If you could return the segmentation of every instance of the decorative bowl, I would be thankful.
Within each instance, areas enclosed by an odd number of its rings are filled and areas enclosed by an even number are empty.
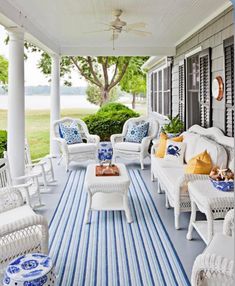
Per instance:
[[[170,139],[176,137],[177,137],[182,133],[178,132],[180,133],[167,133],[168,138]]]
[[[218,190],[225,192],[229,192],[234,190],[234,181],[218,181],[211,179],[210,179],[214,187]]]

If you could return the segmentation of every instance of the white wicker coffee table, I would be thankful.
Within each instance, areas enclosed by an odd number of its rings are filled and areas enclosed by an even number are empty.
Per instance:
[[[215,233],[220,232],[222,233],[223,221],[215,219],[224,218],[226,214],[229,210],[234,208],[234,192],[225,192],[217,190],[212,184],[209,180],[197,180],[199,181],[189,182],[188,187],[191,203],[191,216],[187,235],[187,239],[192,240],[192,231],[194,227],[195,229],[207,245],[209,243]],[[207,221],[196,221],[196,211],[198,210],[205,214]]]
[[[90,164],[87,168],[85,180],[85,184],[88,195],[86,211],[85,218],[85,222],[89,224],[89,214],[91,210],[105,211],[109,211],[124,210],[126,215],[127,222],[130,223],[133,221],[129,207],[128,200],[128,193],[130,182],[127,170],[124,164],[116,164],[119,169],[120,175],[118,176],[96,176],[95,171],[96,164]]]

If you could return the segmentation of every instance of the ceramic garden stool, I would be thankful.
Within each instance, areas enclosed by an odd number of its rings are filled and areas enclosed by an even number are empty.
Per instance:
[[[33,253],[31,254],[27,254],[19,257],[15,259],[7,266],[3,282],[4,286],[45,286],[52,286],[56,285],[56,277],[53,264],[51,258],[46,255],[39,253]]]

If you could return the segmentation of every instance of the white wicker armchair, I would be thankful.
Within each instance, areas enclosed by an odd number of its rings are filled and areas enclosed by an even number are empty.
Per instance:
[[[49,185],[55,185],[56,183],[55,177],[54,174],[54,170],[51,156],[46,156],[43,158],[41,158],[34,160],[31,159],[30,147],[28,143],[27,139],[25,139],[25,164],[26,174],[29,175],[38,175],[44,186],[44,189],[47,190]]]
[[[62,155],[61,160],[62,158],[65,160],[66,170],[67,172],[69,167],[70,162],[74,161],[76,162],[90,160],[97,160],[98,153],[98,149],[100,140],[99,136],[90,134],[86,125],[85,122],[80,119],[69,118],[67,117],[60,120],[55,121],[53,124],[54,139],[58,144]],[[84,143],[81,143],[69,145],[66,143],[65,139],[61,138],[59,130],[60,123],[69,126],[76,121],[76,125],[77,124],[79,131]]]
[[[48,225],[46,219],[42,216],[35,213],[28,205],[24,205],[23,198],[20,192],[15,188],[2,188],[0,191],[0,282],[5,269],[5,268],[10,261],[18,256],[26,254],[26,253],[35,252],[48,253]]]
[[[216,234],[211,241],[203,253],[198,256],[195,261],[193,267],[191,280],[192,286],[231,286],[235,285],[234,270],[234,237],[230,236],[234,233],[234,210],[230,210],[227,214],[224,221],[223,230],[223,234]]]
[[[157,121],[154,119],[149,118],[145,117],[139,117],[135,118],[131,118],[125,122],[122,133],[120,134],[115,134],[111,135],[110,139],[111,139],[113,150],[113,161],[114,163],[117,157],[122,157],[126,159],[130,159],[132,160],[136,159],[140,161],[141,167],[141,169],[144,169],[144,159],[149,156],[149,152],[148,151],[151,140],[157,137],[159,129],[159,125]],[[149,127],[148,136],[144,137],[141,143],[134,143],[126,142],[124,141],[128,128],[129,124],[142,124],[145,122],[149,122]]]

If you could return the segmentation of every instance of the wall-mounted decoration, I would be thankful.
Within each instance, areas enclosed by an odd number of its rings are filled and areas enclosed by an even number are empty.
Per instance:
[[[212,95],[216,100],[221,101],[223,98],[224,91],[224,87],[223,80],[221,76],[218,76],[213,80],[212,85]]]

